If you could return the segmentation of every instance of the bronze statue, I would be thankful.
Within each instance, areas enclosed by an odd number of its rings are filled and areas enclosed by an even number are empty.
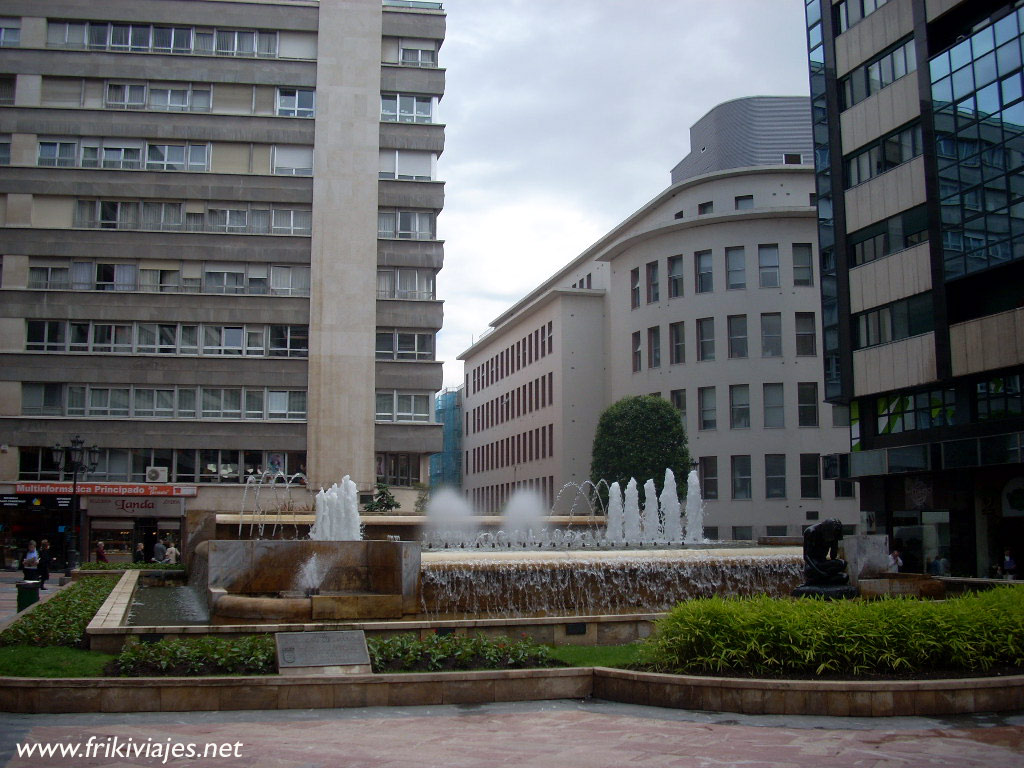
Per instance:
[[[843,536],[843,525],[838,519],[830,518],[808,527],[804,532],[803,556],[804,560],[805,586],[843,586],[849,583],[846,561],[838,557],[838,545]]]

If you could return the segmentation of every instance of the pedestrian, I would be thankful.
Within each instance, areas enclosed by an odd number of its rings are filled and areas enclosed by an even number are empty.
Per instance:
[[[38,558],[38,574],[41,590],[46,590],[45,584],[50,575],[50,568],[54,558],[47,539],[41,540]]]
[[[144,546],[143,542],[138,542],[134,551],[133,556],[133,563],[145,563],[145,557]]]
[[[169,541],[165,554],[165,558],[163,562],[171,564],[177,564],[180,556],[180,552],[174,545],[173,541]]]
[[[96,547],[96,552],[95,554],[96,562],[106,563],[109,562],[105,550],[104,544],[102,541],[98,541]]]
[[[897,549],[893,549],[889,556],[888,567],[888,571],[894,573],[898,572],[903,565],[903,562],[900,556],[900,551]]]
[[[1004,579],[1011,581],[1015,579],[1017,567],[1010,548],[1005,548],[1002,569]]]
[[[152,562],[159,563],[164,562],[166,554],[166,545],[165,540],[158,540],[154,546],[153,551],[153,557]]]
[[[36,541],[30,540],[21,564],[25,581],[35,581],[38,577],[39,554],[36,548]]]

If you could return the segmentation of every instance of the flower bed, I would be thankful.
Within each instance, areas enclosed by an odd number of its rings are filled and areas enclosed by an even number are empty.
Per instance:
[[[86,647],[85,629],[117,583],[109,578],[91,577],[77,581],[17,620],[0,634],[0,645],[62,646],[73,647]]]

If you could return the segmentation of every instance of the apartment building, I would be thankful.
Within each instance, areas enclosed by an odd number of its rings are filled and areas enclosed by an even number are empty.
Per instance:
[[[995,573],[1008,546],[1018,559],[1024,551],[1024,468],[1022,464],[1024,345],[1024,150],[1024,109],[1021,58],[1024,12],[1020,4],[987,0],[810,0],[806,3],[817,178],[826,400],[851,412],[851,451],[835,460],[835,471],[857,479],[867,528],[889,534],[901,549],[907,570],[987,576]]]
[[[378,478],[403,490],[428,477],[428,457],[442,445],[431,403],[442,379],[433,344],[443,316],[434,288],[444,254],[435,223],[444,198],[436,167],[445,137],[437,112],[445,81],[437,60],[446,25],[441,3],[382,0],[112,0],[102,3],[10,0],[0,19],[0,255],[0,492],[6,493],[0,537],[62,539],[71,523],[84,546],[103,537],[117,548],[210,525],[209,514],[240,511],[249,479],[268,473],[315,490],[349,475],[368,493]],[[70,473],[60,471],[51,447],[77,436],[98,449],[82,500],[81,519],[67,522]],[[126,497],[147,499],[150,504],[123,504]]]
[[[823,482],[820,456],[843,449],[847,442],[846,412],[824,404],[820,341],[820,276],[815,262],[816,228],[809,101],[800,97],[753,97],[720,104],[691,128],[691,153],[674,168],[670,186],[494,321],[488,332],[465,353],[464,491],[480,511],[496,512],[517,487],[535,488],[564,513],[576,497],[571,485],[588,480],[593,437],[600,412],[623,396],[653,394],[670,400],[680,411],[707,502],[707,533],[727,540],[800,534],[803,525],[836,516],[853,530],[860,524],[852,482]]]

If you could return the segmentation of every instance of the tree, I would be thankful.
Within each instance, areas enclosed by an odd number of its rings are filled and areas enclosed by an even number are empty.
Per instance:
[[[364,511],[372,513],[387,514],[395,510],[400,508],[400,504],[393,495],[386,484],[380,481],[376,485],[376,491],[372,501],[364,505]]]
[[[610,483],[618,481],[623,488],[632,477],[641,485],[648,479],[653,479],[660,493],[664,481],[665,469],[670,468],[685,488],[685,479],[690,469],[690,461],[686,437],[679,410],[660,397],[648,396],[634,396],[619,400],[604,411],[599,420],[592,449],[591,480],[596,483],[603,479]]]

